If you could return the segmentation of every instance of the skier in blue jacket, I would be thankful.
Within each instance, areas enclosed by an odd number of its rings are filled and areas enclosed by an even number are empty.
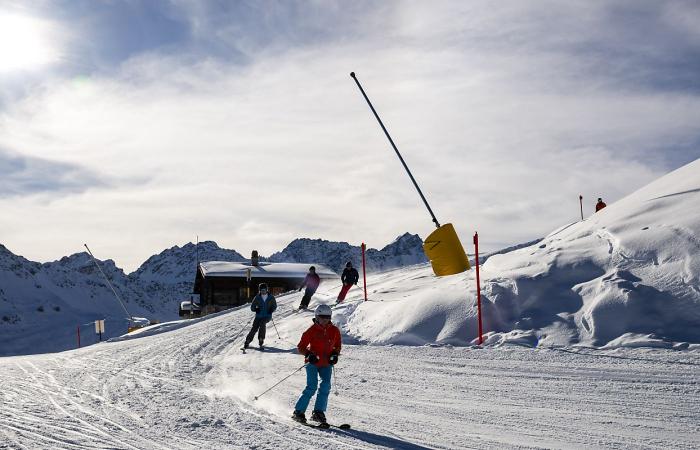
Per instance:
[[[272,318],[272,313],[276,310],[277,306],[276,300],[272,294],[268,292],[268,287],[266,283],[260,283],[258,293],[251,302],[251,310],[255,312],[255,318],[251,329],[246,338],[243,349],[247,349],[254,337],[256,332],[258,332],[259,347],[262,351],[266,332],[266,325]]]

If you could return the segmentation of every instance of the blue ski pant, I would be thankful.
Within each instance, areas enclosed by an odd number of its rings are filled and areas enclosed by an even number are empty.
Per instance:
[[[331,388],[332,366],[318,367],[312,364],[307,364],[306,368],[307,380],[306,386],[295,406],[295,410],[305,412],[312,397],[316,392],[318,385],[318,378],[321,377],[321,383],[316,398],[314,409],[325,412],[327,408],[328,398]]]

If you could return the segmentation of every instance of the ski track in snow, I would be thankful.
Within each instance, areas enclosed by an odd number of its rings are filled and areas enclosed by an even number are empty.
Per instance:
[[[259,449],[314,449],[537,448],[700,448],[700,383],[700,352],[638,349],[600,350],[530,349],[513,346],[480,349],[443,346],[420,347],[345,345],[336,375],[337,381],[330,396],[328,416],[332,423],[352,423],[353,430],[318,430],[293,424],[289,416],[306,378],[302,370],[255,402],[252,398],[303,364],[302,357],[292,351],[302,329],[294,325],[300,316],[291,312],[301,295],[282,296],[275,322],[283,339],[278,339],[274,326],[268,326],[267,352],[239,352],[246,331],[233,341],[235,334],[250,321],[250,310],[242,308],[165,333],[54,354],[0,358],[0,371],[4,388],[0,392],[0,448],[29,448],[200,449],[204,448]]]

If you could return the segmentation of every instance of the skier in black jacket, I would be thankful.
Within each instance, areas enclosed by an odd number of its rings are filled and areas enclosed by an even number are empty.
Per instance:
[[[352,268],[352,263],[348,261],[344,270],[341,276],[341,280],[343,285],[339,294],[338,295],[336,303],[340,303],[344,301],[347,293],[353,285],[356,285],[359,280],[359,275],[356,269]]]

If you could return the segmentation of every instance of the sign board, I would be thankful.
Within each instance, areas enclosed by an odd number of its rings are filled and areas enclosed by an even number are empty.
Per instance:
[[[95,323],[95,330],[96,334],[101,334],[105,332],[104,320],[96,320]]]

